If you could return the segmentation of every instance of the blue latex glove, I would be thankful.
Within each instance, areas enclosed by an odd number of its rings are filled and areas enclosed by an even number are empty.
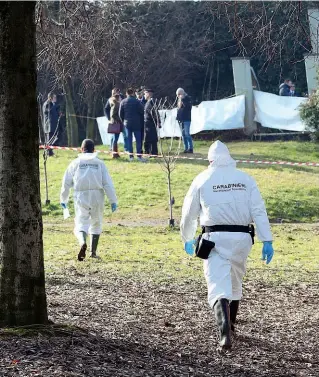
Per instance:
[[[193,241],[189,241],[184,244],[184,248],[187,254],[191,256],[194,254],[194,248],[195,240],[191,240]]]
[[[118,207],[116,203],[112,203],[111,206],[112,213],[113,212],[115,212],[116,211]]]
[[[265,241],[264,243],[263,241],[262,256],[262,260],[266,261],[266,264],[268,264],[270,263],[272,259],[274,254],[274,250],[272,245],[272,241]]]
[[[65,209],[67,208],[67,205],[65,203],[61,203],[62,208]]]

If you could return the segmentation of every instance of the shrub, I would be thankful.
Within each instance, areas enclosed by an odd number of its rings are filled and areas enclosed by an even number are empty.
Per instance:
[[[301,119],[305,122],[307,130],[308,130],[314,133],[311,134],[311,139],[317,142],[319,142],[319,90],[318,90],[310,96],[308,100],[300,106],[300,113]]]

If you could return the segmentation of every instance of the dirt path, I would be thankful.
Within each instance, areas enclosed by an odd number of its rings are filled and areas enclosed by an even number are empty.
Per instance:
[[[127,278],[93,275],[79,275],[75,270],[66,277],[48,275],[48,296],[50,317],[56,323],[80,326],[85,332],[74,332],[73,336],[55,336],[39,335],[33,338],[15,337],[2,337],[0,345],[0,377],[34,376],[57,377],[85,376],[140,377],[185,376],[203,376],[210,377],[229,376],[248,377],[265,376],[314,377],[319,375],[319,337],[315,335],[319,318],[317,309],[319,303],[318,286],[280,287],[268,287],[258,283],[246,283],[245,296],[240,309],[238,328],[233,351],[223,356],[216,353],[217,336],[212,314],[206,303],[206,293],[202,283],[156,285]]]

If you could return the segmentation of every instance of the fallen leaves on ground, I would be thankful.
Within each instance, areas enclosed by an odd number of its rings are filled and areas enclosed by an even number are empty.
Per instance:
[[[48,275],[47,286],[50,319],[56,324],[69,324],[69,330],[48,332],[39,331],[33,336],[2,335],[0,345],[0,377],[29,377],[42,376],[49,377],[102,376],[125,377],[204,376],[208,377],[231,376],[245,377],[268,376],[310,377],[319,376],[318,303],[318,286],[312,285],[270,287],[258,281],[245,283],[244,298],[240,307],[233,350],[223,355],[217,353],[217,332],[212,312],[206,303],[206,288],[202,281],[169,282],[159,285],[130,277],[126,277],[78,274],[72,270],[67,277]]]

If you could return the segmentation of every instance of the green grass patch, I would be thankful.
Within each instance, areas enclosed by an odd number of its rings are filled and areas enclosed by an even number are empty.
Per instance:
[[[276,221],[280,219],[286,222],[316,222],[319,218],[319,168],[238,164],[239,168],[247,172],[255,178],[265,200],[270,219]],[[105,208],[105,216],[114,222],[125,220],[138,221],[150,219],[160,219],[164,220],[168,218],[168,202],[166,177],[158,162],[152,160],[145,165],[138,162],[129,163],[126,157],[113,161],[108,155],[100,154],[100,158],[104,160],[113,179],[119,200],[119,211],[112,215],[108,204]],[[318,145],[312,143],[300,142],[235,142],[227,144],[234,158],[239,159],[255,159],[296,161],[319,161]],[[43,213],[45,217],[52,218],[62,217],[59,202],[59,196],[63,174],[70,162],[77,156],[77,152],[67,151],[56,151],[56,157],[48,160],[49,199],[52,203],[48,206],[43,205]],[[208,164],[207,161],[179,160],[172,177],[173,195],[175,199],[174,216],[179,220],[184,197],[194,177],[206,168]],[[206,157],[210,142],[201,142],[195,142],[195,156]],[[42,202],[45,203],[45,194],[42,156],[40,162]],[[73,211],[71,198],[70,206],[71,212]],[[97,147],[106,150],[105,146]]]
[[[101,237],[99,247],[99,255],[103,257],[101,261],[89,258],[84,262],[77,262],[79,247],[75,238],[72,233],[73,224],[68,221],[67,223],[49,224],[45,226],[44,240],[45,252],[45,262],[47,272],[67,277],[70,270],[75,271],[79,274],[101,274],[132,275],[138,279],[160,283],[189,279],[203,280],[202,261],[197,258],[187,256],[183,249],[178,229],[170,229],[162,227],[133,227],[113,226],[107,227]],[[319,265],[319,230],[313,225],[297,224],[273,225],[275,257],[268,267],[260,260],[262,243],[257,241],[248,260],[248,272],[247,279],[254,279],[277,283],[288,283],[313,282],[318,273]]]

